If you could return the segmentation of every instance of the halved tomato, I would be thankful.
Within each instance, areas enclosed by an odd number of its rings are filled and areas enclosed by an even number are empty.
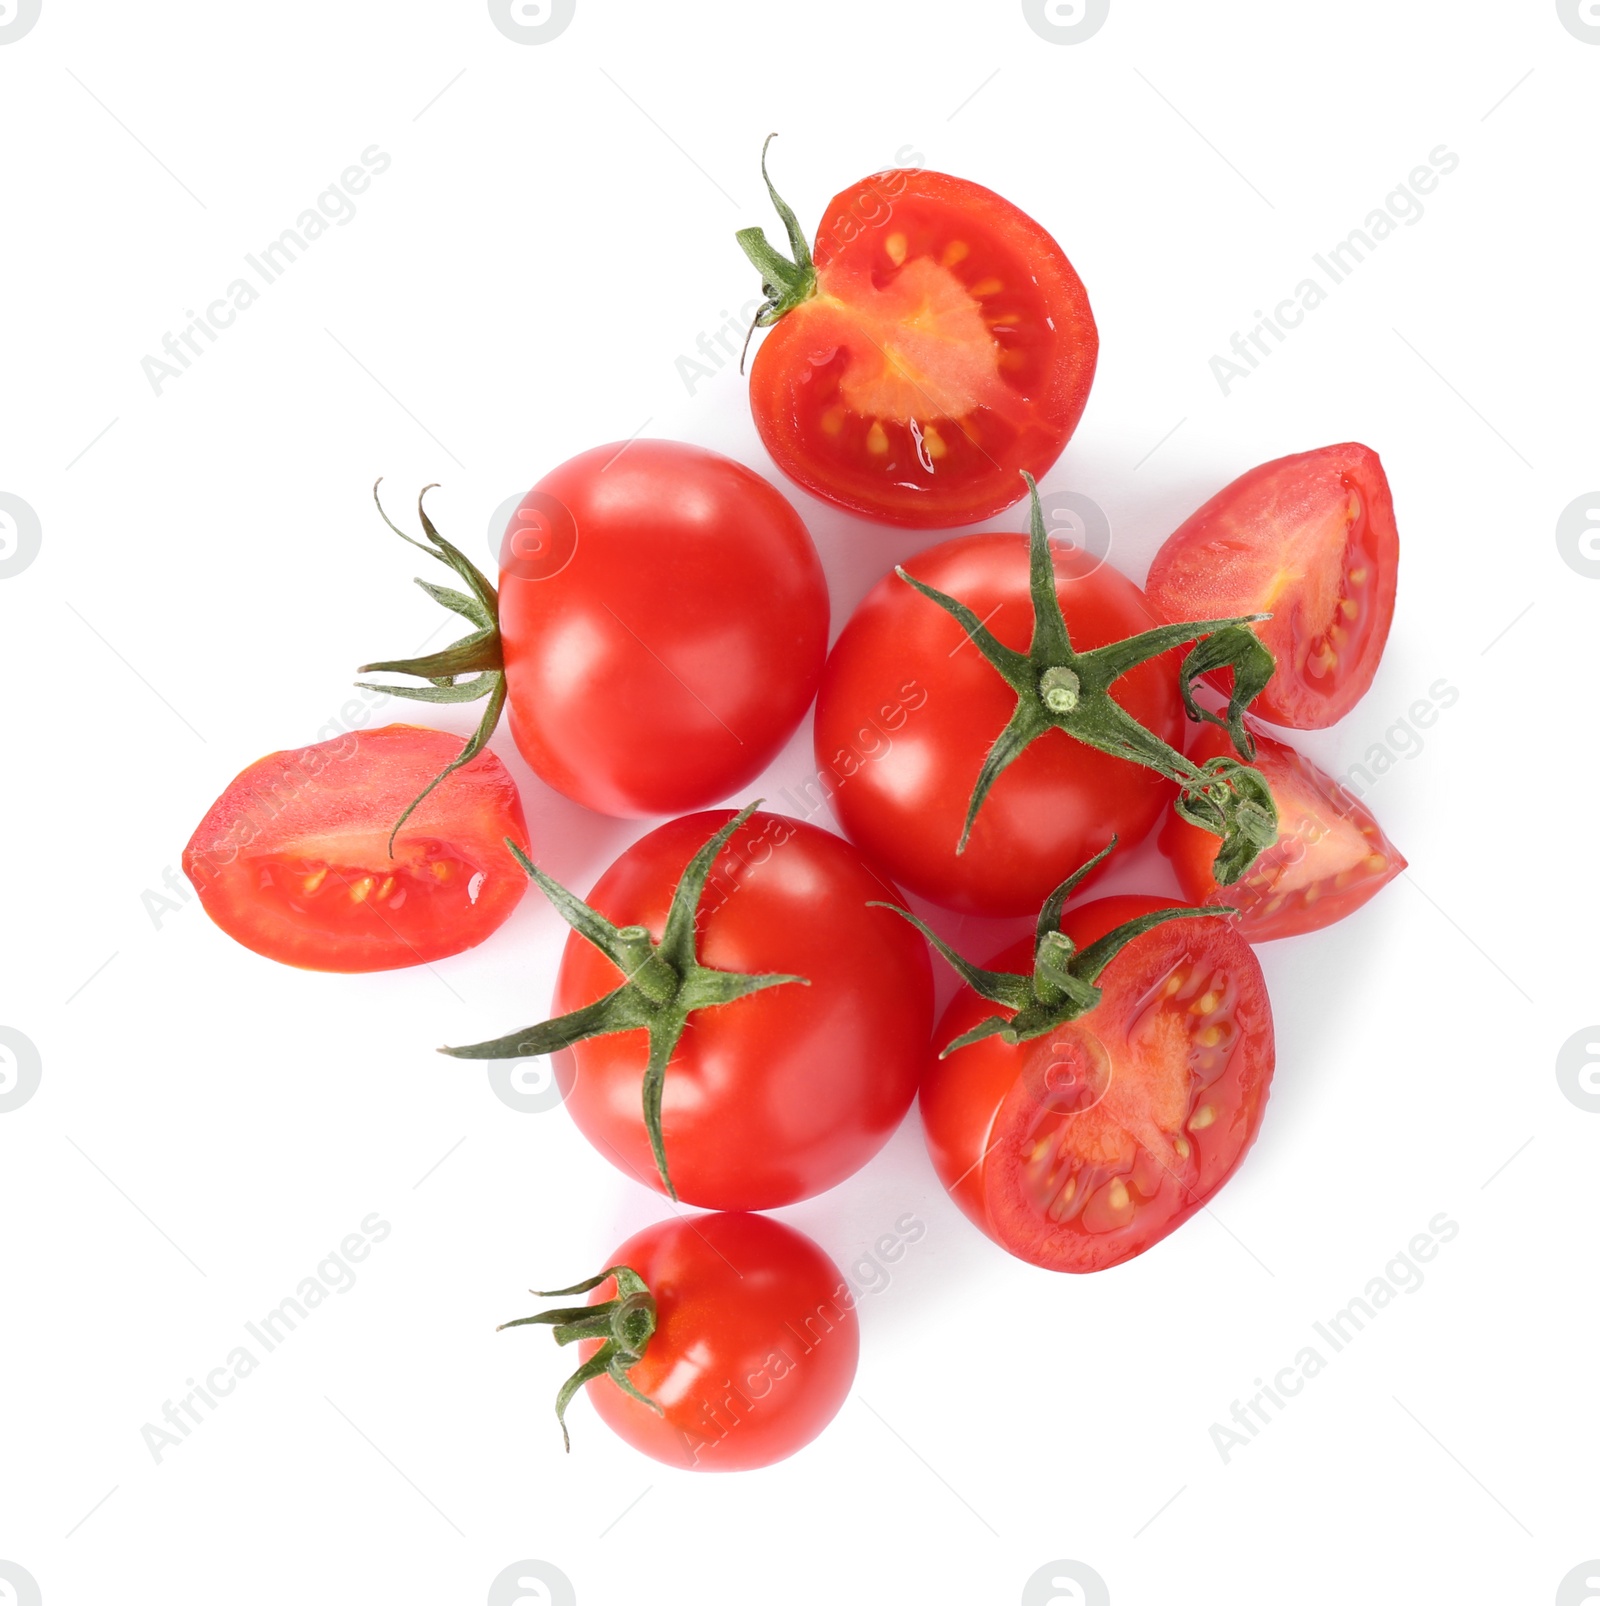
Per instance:
[[[1407,862],[1363,803],[1303,755],[1264,734],[1247,720],[1256,741],[1255,767],[1265,776],[1278,809],[1278,841],[1260,854],[1245,875],[1231,887],[1219,888],[1211,872],[1216,838],[1170,813],[1159,837],[1159,846],[1173,865],[1187,900],[1194,904],[1225,904],[1239,910],[1232,923],[1245,939],[1255,942],[1304,933],[1330,925],[1362,906],[1407,867]],[[1189,745],[1189,756],[1198,764],[1234,753],[1229,736],[1214,725],[1202,724]]]
[[[1155,610],[1171,621],[1270,613],[1254,630],[1279,661],[1277,671],[1252,708],[1260,717],[1297,730],[1327,727],[1347,713],[1370,687],[1387,640],[1395,603],[1399,546],[1391,490],[1377,454],[1362,444],[1346,443],[1268,462],[1241,476],[1192,515],[1161,547],[1150,569],[1145,591]]]
[[[750,402],[763,442],[782,470],[810,492],[868,518],[901,526],[931,528],[973,523],[1014,504],[1022,493],[1021,469],[1040,477],[1053,464],[1081,418],[1095,371],[1099,337],[1083,285],[1062,249],[1046,230],[1008,201],[976,183],[926,170],[896,169],[870,176],[833,198],[810,250],[781,202],[795,262],[779,257],[755,229],[742,231],[741,242],[761,270],[768,301],[759,321],[775,325],[754,358]]]
[[[1251,949],[1222,919],[1190,919],[1161,925],[1131,940],[1100,974],[1101,1002],[1076,1020],[1016,1045],[991,1035],[934,1062],[920,1089],[920,1105],[928,1147],[939,1176],[966,1216],[1009,1252],[1035,1265],[1069,1273],[1101,1270],[1135,1257],[1174,1230],[1211,1198],[1233,1173],[1258,1134],[1274,1066],[1273,1020],[1261,968]],[[1117,896],[1067,911],[1061,926],[1080,951],[1124,922],[1174,903],[1154,897]],[[1002,1010],[965,988],[949,1007],[934,1037],[936,1050]],[[1034,961],[1030,938],[1003,952],[985,968],[1027,974]]]
[[[267,755],[243,771],[212,806],[184,850],[182,864],[213,922],[246,948],[284,963],[322,971],[365,972],[415,965],[459,953],[480,943],[508,917],[527,889],[528,879],[504,843],[508,836],[526,851],[528,834],[515,784],[499,758],[487,750],[445,779],[418,805],[389,847],[394,822],[425,787],[460,754],[461,739],[443,731],[398,724]]]

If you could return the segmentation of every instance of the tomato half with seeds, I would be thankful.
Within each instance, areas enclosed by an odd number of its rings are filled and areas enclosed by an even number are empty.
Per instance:
[[[623,1375],[657,1410],[602,1372],[587,1383],[587,1397],[605,1423],[631,1446],[665,1464],[696,1471],[742,1471],[779,1462],[811,1442],[833,1419],[849,1394],[859,1356],[859,1324],[848,1282],[830,1257],[810,1238],[766,1216],[730,1213],[677,1218],[650,1226],[616,1249],[611,1265],[630,1270],[654,1305],[654,1328]],[[589,1297],[593,1307],[618,1298],[618,1278],[602,1282]],[[578,1353],[587,1364],[603,1350],[604,1339],[582,1339]]]
[[[846,834],[897,884],[942,906],[991,917],[1032,913],[1055,886],[1116,834],[1127,849],[1147,835],[1176,789],[1150,769],[1089,747],[1058,729],[1048,730],[1000,775],[979,812],[964,850],[957,851],[971,794],[989,751],[1012,714],[1017,697],[951,616],[891,572],[868,594],[834,645],[819,692],[814,731],[816,759],[834,812]],[[968,605],[1005,646],[1026,652],[1033,629],[1027,536],[982,532],[942,543],[906,561],[907,573]],[[1133,636],[1160,623],[1135,584],[1078,547],[1052,541],[1058,598],[1075,647],[1085,651]],[[1126,712],[1172,747],[1182,744],[1185,722],[1171,654],[1140,665],[1116,682],[1111,695]]]
[[[1007,200],[976,183],[932,171],[901,168],[872,175],[834,197],[823,217],[812,252],[791,222],[792,263],[765,245],[760,229],[742,231],[739,241],[761,271],[769,301],[760,321],[774,326],[753,360],[750,385],[752,412],[763,442],[781,469],[809,492],[872,520],[906,527],[935,528],[976,522],[1014,504],[1021,493],[1020,470],[1040,476],[1054,463],[1082,416],[1096,368],[1099,337],[1084,286],[1062,249],[1045,229]]]
[[[1259,1132],[1274,1065],[1273,1020],[1261,968],[1250,946],[1220,917],[1172,921],[1133,939],[1100,975],[1101,1000],[1091,1011],[1047,1034],[1013,1046],[992,1035],[933,1062],[919,1094],[929,1153],[946,1188],[969,1219],[1013,1255],[1046,1269],[1082,1273],[1115,1266],[1147,1250],[1198,1211],[1232,1175]],[[1119,895],[1068,910],[1061,927],[1080,949],[1137,915],[1177,905],[1159,898]],[[936,1050],[1000,1010],[965,988],[947,1009],[933,1037]],[[987,968],[1027,974],[1034,956],[1031,939],[1004,951]]]
[[[757,813],[741,824],[714,859],[696,910],[697,963],[717,972],[802,978],[692,1012],[665,1068],[659,1126],[676,1196],[689,1204],[719,1209],[771,1209],[814,1195],[857,1171],[887,1140],[910,1108],[925,1058],[933,1005],[931,966],[922,937],[873,900],[897,901],[895,892],[839,836],[784,815]],[[569,1114],[602,1155],[643,1183],[663,1189],[640,1096],[651,1044],[641,1028],[594,1036],[554,1053],[552,1066]],[[597,882],[587,902],[618,928],[642,928],[659,942],[686,866],[732,815],[724,810],[686,816],[652,831],[627,850]],[[576,931],[567,940],[557,979],[553,1008],[564,1016],[596,1005],[626,980],[615,963]]]
[[[1253,628],[1277,659],[1277,670],[1252,707],[1260,717],[1297,730],[1331,726],[1355,705],[1371,685],[1385,646],[1395,606],[1399,548],[1392,493],[1378,455],[1365,445],[1346,443],[1268,462],[1239,477],[1192,515],[1162,546],[1150,568],[1146,589],[1152,605],[1170,621],[1265,613],[1273,616]]]
[[[438,960],[478,945],[505,921],[527,890],[527,878],[504,843],[508,836],[526,851],[527,831],[516,786],[502,762],[488,750],[451,774],[418,805],[389,847],[391,830],[403,810],[460,751],[461,738],[442,731],[398,724],[267,755],[240,773],[206,814],[183,852],[182,864],[211,920],[243,946],[282,963],[322,971],[357,972],[391,969]]]
[[[1235,885],[1219,889],[1211,871],[1216,839],[1173,813],[1161,830],[1159,845],[1174,867],[1186,899],[1194,904],[1225,904],[1238,910],[1233,926],[1250,942],[1296,935],[1328,926],[1361,907],[1408,866],[1404,857],[1385,834],[1369,808],[1307,758],[1248,723],[1256,742],[1255,766],[1265,776],[1277,806],[1279,835],[1276,844],[1263,851]],[[1213,725],[1199,725],[1188,754],[1198,764],[1233,752],[1229,736]]]

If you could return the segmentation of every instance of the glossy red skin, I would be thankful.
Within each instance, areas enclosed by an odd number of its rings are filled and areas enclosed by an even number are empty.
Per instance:
[[[980,810],[965,852],[956,852],[970,795],[989,749],[1013,712],[1016,696],[950,616],[891,572],[866,597],[836,643],[823,678],[815,720],[815,753],[836,816],[848,836],[897,884],[944,907],[991,917],[1035,912],[1051,890],[1117,834],[1125,851],[1145,836],[1176,793],[1171,784],[1148,769],[1084,746],[1057,729],[1046,733],[1000,776]],[[908,572],[972,607],[1003,644],[1025,652],[1032,632],[1026,536],[989,533],[954,538],[906,562]],[[1078,549],[1053,542],[1061,605],[1075,646],[1085,650],[1122,639],[1160,623],[1132,582]],[[1114,687],[1115,700],[1170,745],[1181,744],[1185,722],[1171,656],[1136,668]]]
[[[681,1201],[711,1209],[747,1210],[779,1207],[822,1191],[855,1172],[882,1146],[909,1109],[925,1059],[932,1014],[932,977],[924,940],[892,911],[867,907],[870,900],[900,900],[842,839],[798,820],[758,813],[736,833],[716,863],[700,903],[699,962],[714,969],[808,977],[809,987],[786,983],[692,1016],[665,1076],[662,1127],[668,1167]],[[602,1155],[646,1185],[661,1189],[642,1114],[642,1077],[647,1058],[647,1035],[640,1030],[591,1039],[553,1057],[554,1071],[569,1113]],[[600,879],[588,901],[617,925],[642,924],[659,940],[673,889],[688,861],[732,814],[722,809],[671,821],[632,845]],[[594,1001],[619,985],[619,970],[575,933],[564,950],[552,1010],[562,1014]]]
[[[1211,870],[1219,840],[1173,814],[1163,826],[1158,845],[1172,864],[1190,904],[1225,904],[1240,911],[1230,922],[1248,941],[1257,942],[1301,934],[1334,924],[1365,904],[1408,866],[1405,858],[1384,833],[1369,808],[1308,759],[1249,723],[1256,740],[1255,765],[1267,779],[1279,811],[1280,837],[1233,886],[1219,888]],[[1226,733],[1209,724],[1198,727],[1188,753],[1200,765],[1216,756],[1237,756]]]
[[[629,818],[705,807],[741,789],[767,765],[795,728],[812,700],[825,656],[829,624],[826,582],[815,547],[800,517],[774,486],[744,466],[713,452],[677,442],[644,440],[596,448],[567,461],[538,482],[512,519],[502,551],[499,611],[512,735],[530,766],[555,789],[598,812]],[[523,519],[544,520],[544,546],[518,545],[518,531]]]
[[[1037,1089],[1023,1079],[1056,1035],[1011,1047],[995,1036],[938,1059],[940,1049],[990,1015],[1008,1013],[965,988],[952,1001],[933,1034],[933,1054],[918,1097],[927,1146],[938,1175],[961,1210],[981,1231],[1017,1257],[1051,1270],[1081,1273],[1105,1269],[1142,1253],[1180,1226],[1229,1179],[1259,1132],[1274,1063],[1272,1016],[1260,968],[1249,946],[1218,920],[1172,922],[1136,939],[1106,968],[1101,983],[1109,999],[1122,976],[1159,966],[1183,952],[1211,956],[1237,979],[1240,1003],[1233,1016],[1244,1025],[1235,1054],[1248,1094],[1215,1123],[1216,1153],[1210,1154],[1181,1208],[1154,1221],[1135,1214],[1129,1227],[1097,1235],[1052,1234],[1044,1218],[1016,1210],[1014,1145],[996,1138],[998,1124],[1025,1100],[1037,1106]],[[1119,894],[1066,912],[1061,927],[1081,949],[1124,922],[1150,911],[1178,906],[1171,899]],[[1021,940],[989,961],[984,968],[1027,973],[1033,964],[1032,937]],[[1098,1009],[1075,1025],[1095,1031]],[[1234,1077],[1231,1061],[1214,1088]]]
[[[405,808],[462,749],[461,736],[398,723],[268,755],[241,772],[206,814],[184,851],[182,865],[212,920],[237,942],[269,958],[307,969],[354,973],[398,968],[442,959],[479,944],[505,921],[527,890],[527,877],[503,843],[508,836],[527,850],[527,830],[515,785],[501,761],[488,749],[448,777],[415,809],[388,855],[389,833]],[[328,872],[309,895],[304,883],[324,865]],[[353,894],[369,876],[374,884],[357,901]],[[397,883],[386,895],[380,892],[389,876]]]
[[[658,1461],[687,1470],[736,1471],[771,1465],[809,1444],[837,1414],[853,1383],[859,1352],[859,1325],[848,1283],[833,1261],[809,1238],[766,1216],[732,1213],[667,1220],[651,1226],[621,1245],[610,1261],[640,1273],[657,1303],[657,1326],[640,1361],[629,1372],[630,1381],[663,1408],[661,1416],[602,1376],[587,1383],[587,1395],[602,1419],[625,1441]],[[590,1294],[591,1304],[616,1296],[610,1279]],[[579,1347],[585,1361],[600,1345],[588,1340]]]
[[[977,522],[1019,501],[1023,468],[1040,477],[1055,461],[1081,418],[1095,372],[1099,338],[1084,287],[1058,243],[1025,213],[983,186],[936,172],[898,169],[875,174],[833,198],[819,228],[813,252],[818,293],[786,314],[765,337],[751,368],[750,403],[763,442],[781,469],[811,493],[872,520],[905,527],[938,528]],[[923,347],[901,345],[899,368],[916,376],[893,394],[867,382],[865,389],[888,404],[886,412],[865,405],[864,382],[840,381],[853,363],[870,374],[885,362],[884,351],[897,341],[915,340],[928,305],[946,306],[960,327],[947,326]],[[920,452],[907,424],[934,425],[944,456]],[[884,423],[888,449],[874,456],[865,443],[874,416]],[[966,246],[967,256],[945,269],[941,258],[953,242]],[[845,415],[831,435],[821,418],[841,404]],[[887,242],[905,240],[903,262],[894,264]],[[974,299],[973,287],[998,282],[998,290]]]
[[[1254,627],[1279,664],[1273,679],[1252,705],[1253,713],[1280,725],[1303,730],[1330,726],[1356,705],[1371,684],[1386,643],[1395,605],[1399,547],[1391,489],[1377,453],[1358,443],[1346,443],[1265,463],[1232,482],[1190,517],[1162,546],[1151,566],[1146,587],[1151,603],[1169,621],[1271,612],[1272,617]],[[1338,659],[1325,674],[1313,673],[1322,656],[1315,645],[1331,625],[1344,632],[1344,641],[1327,643]],[[1305,560],[1313,551],[1327,560],[1321,584],[1307,578]],[[1337,515],[1355,493],[1361,510],[1353,525]],[[1343,598],[1357,606],[1355,619],[1345,619],[1335,611]],[[1296,541],[1302,549],[1290,562],[1279,561]],[[1225,691],[1228,677],[1220,672],[1211,679]],[[1355,573],[1366,573],[1364,583],[1351,584]]]

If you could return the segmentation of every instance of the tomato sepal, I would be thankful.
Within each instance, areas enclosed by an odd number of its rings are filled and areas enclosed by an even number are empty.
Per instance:
[[[1186,659],[1180,683],[1192,718],[1225,722],[1193,702],[1189,684],[1198,674],[1226,666],[1234,669],[1226,725],[1246,759],[1254,753],[1242,714],[1273,673],[1275,662],[1248,627],[1266,615],[1162,625],[1106,646],[1079,653],[1073,648],[1061,606],[1037,483],[1024,471],[1030,497],[1030,591],[1034,615],[1030,650],[1021,653],[1001,643],[971,608],[897,566],[897,576],[960,623],[970,640],[1017,696],[1014,712],[988,751],[973,788],[956,852],[964,852],[980,809],[999,776],[1041,736],[1053,727],[1096,749],[1156,771],[1180,787],[1177,803],[1184,817],[1222,839],[1213,870],[1219,885],[1230,885],[1276,837],[1276,814],[1267,783],[1242,763],[1230,769],[1202,769],[1139,722],[1111,697],[1111,685],[1131,670],[1185,643],[1199,642]]]
[[[557,1298],[590,1292],[608,1279],[616,1279],[617,1297],[596,1304],[548,1310],[502,1324],[495,1331],[529,1325],[551,1325],[556,1342],[562,1346],[585,1340],[600,1340],[600,1347],[566,1379],[557,1394],[556,1413],[568,1454],[571,1448],[564,1412],[577,1392],[595,1377],[608,1376],[621,1390],[663,1416],[662,1406],[635,1386],[627,1373],[642,1360],[657,1324],[657,1302],[642,1277],[629,1266],[616,1265],[578,1284],[552,1291],[529,1290],[535,1298]]]
[[[755,318],[741,355],[740,372],[742,375],[750,338],[757,327],[767,328],[817,292],[817,276],[808,242],[795,213],[777,193],[768,174],[766,160],[768,147],[777,134],[768,134],[761,153],[761,173],[771,199],[784,225],[793,258],[786,258],[767,240],[764,230],[759,225],[736,231],[735,240],[761,276],[764,301]]]
[[[418,515],[430,546],[401,531],[389,518],[378,496],[381,477],[373,486],[373,499],[386,525],[402,539],[452,569],[468,587],[471,595],[416,578],[415,583],[436,602],[478,627],[451,646],[434,653],[407,659],[377,661],[359,666],[358,674],[389,673],[410,675],[431,683],[420,688],[357,680],[357,686],[416,701],[445,704],[489,699],[478,727],[455,758],[410,803],[393,826],[388,845],[391,859],[395,837],[417,806],[454,771],[471,762],[486,746],[503,712],[507,691],[498,616],[497,589],[466,555],[440,535],[424,508],[427,485],[418,494]]]
[[[1100,975],[1121,950],[1142,934],[1173,920],[1231,915],[1237,911],[1222,905],[1157,909],[1130,919],[1079,950],[1059,925],[1070,894],[1116,850],[1116,836],[1105,847],[1061,883],[1043,904],[1036,924],[1033,974],[985,970],[969,962],[916,916],[897,904],[877,903],[872,906],[890,909],[916,927],[979,996],[1012,1012],[1007,1016],[991,1015],[943,1047],[940,1059],[993,1035],[1012,1045],[1041,1037],[1093,1010],[1101,1002]]]
[[[669,1199],[678,1197],[669,1172],[662,1132],[662,1103],[666,1068],[691,1015],[782,984],[810,985],[809,978],[785,974],[756,974],[717,970],[698,963],[695,918],[710,870],[731,837],[762,805],[759,799],[738,812],[707,841],[687,865],[674,891],[659,943],[640,925],[619,928],[541,870],[514,843],[507,842],[520,864],[571,927],[617,966],[626,978],[621,986],[589,1005],[537,1025],[474,1045],[441,1048],[440,1052],[455,1058],[482,1059],[522,1058],[551,1053],[595,1037],[642,1029],[649,1034],[649,1054],[642,1081],[644,1119],[657,1169]]]

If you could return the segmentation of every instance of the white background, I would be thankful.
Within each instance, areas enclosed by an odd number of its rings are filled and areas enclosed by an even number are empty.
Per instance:
[[[815,1],[803,8],[589,0],[558,39],[513,44],[480,4],[121,5],[51,0],[26,38],[0,46],[0,491],[26,498],[43,550],[26,572],[0,581],[0,673],[6,686],[1,1022],[38,1046],[44,1079],[25,1107],[0,1116],[0,1558],[28,1570],[47,1602],[482,1601],[503,1568],[537,1558],[561,1570],[580,1602],[949,1600],[1010,1602],[1042,1566],[1065,1557],[1094,1568],[1116,1602],[1549,1601],[1573,1567],[1599,1553],[1594,1226],[1600,1120],[1561,1095],[1554,1060],[1563,1041],[1595,1019],[1595,614],[1600,584],[1561,561],[1560,510],[1599,484],[1593,376],[1600,348],[1594,312],[1598,46],[1563,28],[1555,4],[1117,0],[1093,38],[1066,46],[1039,37],[1016,3]],[[343,979],[259,961],[221,936],[197,906],[156,910],[161,883],[211,799],[260,754],[313,740],[342,717],[355,663],[412,649],[435,626],[412,557],[380,529],[367,488],[381,472],[399,509],[442,480],[433,511],[447,534],[485,555],[492,509],[576,450],[638,432],[702,441],[771,473],[730,367],[690,393],[674,364],[757,292],[732,231],[774,223],[757,176],[760,139],[775,128],[774,176],[809,228],[836,189],[910,152],[993,186],[1059,237],[1089,287],[1103,340],[1099,378],[1082,426],[1046,488],[1076,489],[1107,509],[1116,563],[1136,579],[1175,524],[1253,463],[1355,437],[1381,451],[1394,486],[1405,559],[1395,629],[1376,683],[1361,707],[1304,747],[1338,774],[1375,744],[1414,746],[1397,724],[1440,678],[1460,699],[1368,794],[1412,869],[1360,917],[1263,951],[1279,1030],[1278,1073],[1259,1146],[1211,1213],[1120,1270],[1068,1280],[1010,1262],[947,1203],[926,1160],[914,1116],[878,1160],[841,1188],[783,1213],[847,1266],[911,1211],[927,1232],[862,1306],[863,1361],[851,1402],[819,1442],[784,1465],[739,1477],[679,1475],[637,1456],[575,1407],[564,1458],[549,1409],[564,1359],[543,1334],[494,1335],[543,1286],[602,1265],[663,1202],[613,1171],[560,1111],[517,1114],[433,1045],[485,1037],[543,1014],[564,927],[532,896],[482,950],[426,970]],[[372,1211],[394,1229],[362,1269],[160,1466],[139,1433]],[[1401,1297],[1226,1466],[1209,1431],[1441,1211],[1460,1224],[1423,1284]],[[159,398],[140,372],[187,311],[219,295],[345,168],[376,143],[393,158],[348,225],[332,229]],[[1443,143],[1461,165],[1259,370],[1225,397],[1207,365]],[[535,853],[583,890],[643,827],[599,818],[552,794],[498,746],[523,785]],[[833,581],[835,627],[895,558],[935,539],[853,522],[786,487],[811,524]],[[761,783],[768,796],[811,773],[809,721]],[[1120,883],[1166,890],[1163,862],[1147,851]],[[981,954],[1001,933],[969,924],[962,939]]]

